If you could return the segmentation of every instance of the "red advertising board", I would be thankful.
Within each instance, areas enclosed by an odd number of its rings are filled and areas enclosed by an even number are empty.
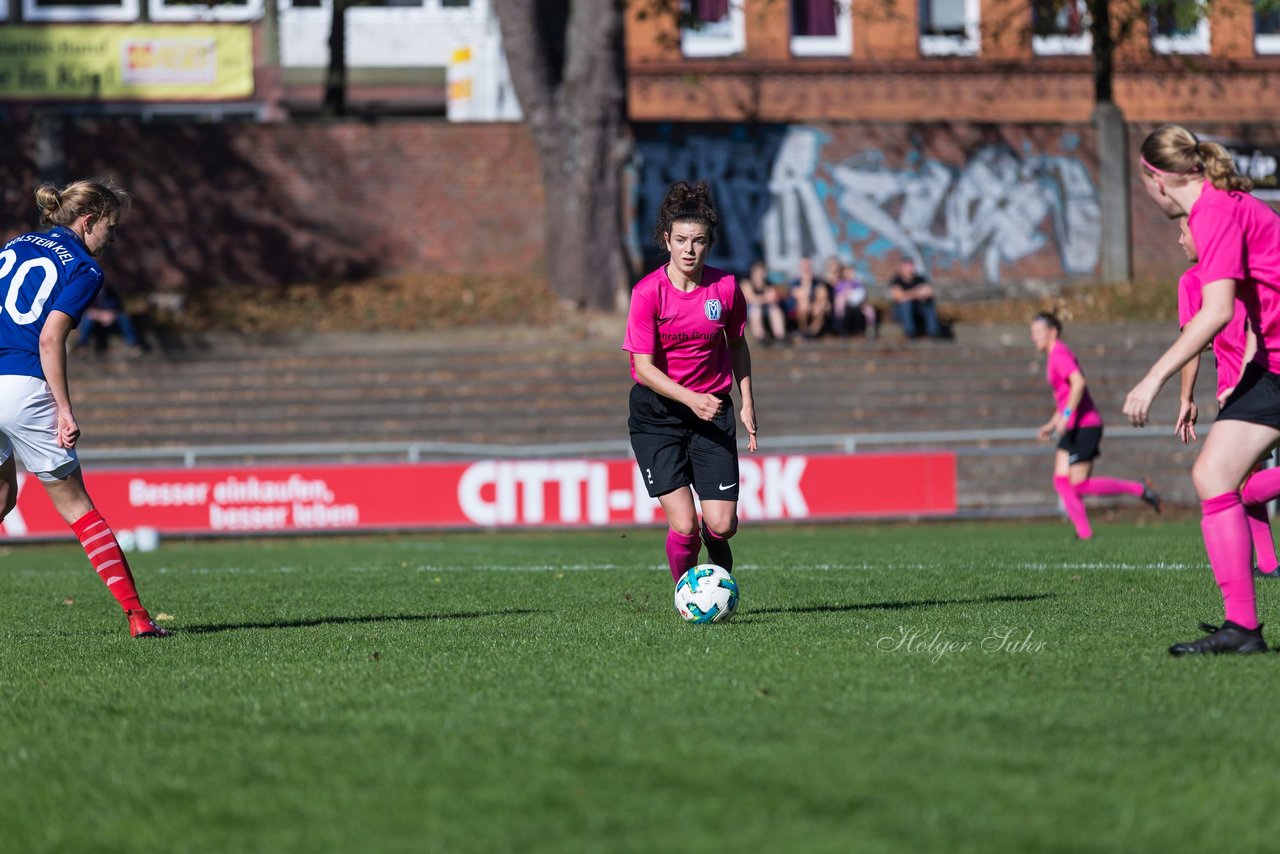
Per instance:
[[[110,470],[89,472],[85,479],[95,502],[117,531],[144,526],[169,534],[244,534],[403,529],[634,525],[661,522],[659,504],[647,496],[637,467],[631,459],[548,459],[544,460],[487,460],[465,463],[314,465],[221,468]],[[747,456],[741,460],[739,514],[745,520],[821,519],[952,514],[956,511],[955,455],[941,452],[905,454]],[[70,536],[35,477],[20,476],[18,506],[0,527],[2,539]]]

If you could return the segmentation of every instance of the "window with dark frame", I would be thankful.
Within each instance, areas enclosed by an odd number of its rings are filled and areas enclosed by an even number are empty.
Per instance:
[[[688,0],[687,7],[688,14],[696,21],[704,23],[715,23],[724,19],[729,13],[729,6],[730,0]]]
[[[26,22],[125,22],[138,20],[141,0],[13,0],[13,2],[22,2],[22,17]]]
[[[1088,34],[1090,22],[1087,6],[1083,0],[1032,0],[1033,35],[1040,37],[1078,37]]]
[[[961,38],[967,37],[966,4],[965,0],[921,0],[920,11],[920,31],[923,36],[949,36]]]
[[[119,8],[124,5],[122,0],[83,0],[34,0],[36,8],[63,9]]]
[[[1150,30],[1153,36],[1160,36],[1173,38],[1195,36],[1204,12],[1197,3],[1184,0],[1156,0],[1148,5]]]
[[[1255,33],[1259,35],[1272,36],[1280,36],[1280,3],[1274,2],[1255,2]]]
[[[826,36],[833,37],[837,35],[837,6],[835,0],[791,0],[791,14],[792,34],[798,36]]]

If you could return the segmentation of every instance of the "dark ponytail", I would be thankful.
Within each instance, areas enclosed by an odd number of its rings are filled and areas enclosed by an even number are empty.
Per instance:
[[[1056,314],[1048,312],[1042,312],[1035,315],[1032,322],[1039,322],[1044,324],[1055,331],[1059,335],[1061,335],[1062,329],[1062,324]]]
[[[682,181],[671,184],[659,209],[658,219],[653,237],[656,244],[665,249],[667,245],[666,239],[675,223],[682,222],[698,223],[707,229],[708,246],[713,245],[719,218],[711,198],[709,183],[704,180],[692,185]]]

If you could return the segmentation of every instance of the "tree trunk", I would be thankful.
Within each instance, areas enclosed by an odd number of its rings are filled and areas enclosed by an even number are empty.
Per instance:
[[[1126,117],[1113,99],[1114,56],[1115,44],[1108,0],[1090,3],[1095,106],[1093,117],[1098,149],[1100,207],[1101,211],[1101,278],[1106,284],[1127,283],[1132,278],[1132,260],[1128,130]]]
[[[624,304],[629,292],[630,273],[626,264],[620,212],[621,196],[621,169],[612,151],[618,147],[617,132],[607,127],[580,127],[555,134],[562,141],[542,156],[544,193],[546,201],[547,267],[552,290],[561,298],[577,307],[608,309]],[[562,153],[578,148],[574,172],[564,168],[570,158]]]
[[[328,42],[329,50],[329,62],[326,73],[322,107],[322,113],[327,116],[342,116],[346,114],[347,75],[345,28],[345,16],[350,0],[332,0],[331,30]]]
[[[622,39],[622,8],[616,0],[495,0],[513,82],[538,152],[546,199],[547,269],[552,292],[576,307],[612,309],[626,304],[632,275],[627,265],[622,218],[622,173],[631,151],[625,104],[625,64]]]
[[[1114,52],[1115,46],[1110,11],[1110,0],[1096,0],[1090,4],[1093,71],[1095,98],[1095,105],[1112,102],[1113,97]]]

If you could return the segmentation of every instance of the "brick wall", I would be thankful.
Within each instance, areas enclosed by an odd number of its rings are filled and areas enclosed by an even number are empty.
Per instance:
[[[1020,0],[979,0],[981,44],[977,57],[930,57],[921,55],[918,0],[851,0],[852,55],[823,57],[791,56],[789,3],[744,0],[744,48],[740,55],[703,59],[683,57],[674,16],[646,14],[648,4],[629,4],[626,32],[629,111],[634,121],[816,122],[893,121],[1087,122],[1094,108],[1093,61],[1089,55],[1035,55],[1030,27],[1030,5]],[[1131,0],[1111,0],[1112,26],[1133,25],[1127,37],[1119,38],[1115,57],[1114,98],[1129,119],[1136,122],[1232,122],[1244,117],[1264,118],[1260,106],[1274,103],[1280,80],[1280,56],[1255,54],[1253,8],[1249,0],[1214,0],[1207,8],[1211,37],[1210,54],[1182,56],[1155,53],[1146,19]]]
[[[1098,277],[1102,232],[1095,131],[1089,123],[988,124],[965,122],[814,123],[779,125],[714,124],[710,125],[638,124],[637,220],[648,229],[665,185],[689,176],[709,178],[716,189],[723,227],[711,261],[732,270],[745,270],[754,258],[763,257],[777,276],[793,275],[799,258],[837,255],[856,264],[871,281],[886,282],[900,257],[913,256],[952,298],[987,298],[1041,292],[1063,285],[1092,283]],[[1141,142],[1155,125],[1131,125],[1129,158],[1134,277],[1140,280],[1176,279],[1187,266],[1177,241],[1177,229],[1145,194],[1136,166]],[[1280,125],[1196,124],[1201,136],[1280,154]],[[644,231],[637,235],[636,250],[650,266],[658,259]]]
[[[451,125],[428,121],[346,122],[277,124],[154,124],[83,122],[65,127],[66,176],[112,174],[135,195],[135,207],[106,266],[112,280],[125,291],[338,281],[403,270],[506,275],[542,271],[546,222],[535,150],[523,125]],[[634,174],[635,254],[644,258],[656,200],[673,179],[707,177],[714,182],[726,223],[712,261],[736,269],[763,253],[780,273],[790,272],[798,254],[843,254],[880,282],[903,251],[920,253],[935,278],[958,295],[994,296],[1052,283],[1087,283],[1097,277],[1097,167],[1093,129],[1088,123],[982,124],[963,122],[635,125],[640,156]],[[11,234],[34,226],[35,147],[28,127],[10,126],[0,137],[0,233]],[[1136,171],[1131,176],[1135,276],[1145,279],[1176,277],[1184,266],[1173,226],[1145,196]],[[1280,126],[1198,124],[1198,132],[1253,145],[1280,149]],[[1130,134],[1130,163],[1150,125],[1134,125]]]
[[[81,122],[65,126],[65,176],[112,175],[135,196],[134,208],[122,230],[116,251],[105,262],[110,278],[126,291],[171,287],[205,288],[225,284],[264,285],[336,281],[410,269],[483,274],[540,271],[543,251],[543,198],[534,149],[522,125],[503,124],[455,126],[426,121],[348,122],[279,124],[208,124]],[[5,200],[0,226],[8,234],[34,226],[33,188],[37,184],[29,130],[10,127],[0,142],[0,171]]]
[[[922,122],[916,123],[818,123],[799,125],[636,125],[640,156],[637,220],[650,228],[665,185],[684,176],[710,179],[721,215],[721,232],[711,260],[735,272],[745,270],[754,258],[763,257],[776,276],[793,276],[801,257],[837,256],[858,266],[864,276],[883,285],[902,256],[910,256],[954,297],[990,297],[1023,291],[1028,283],[1052,283],[1091,278],[1096,272],[1100,241],[1094,134],[1090,125],[1009,125]]]

